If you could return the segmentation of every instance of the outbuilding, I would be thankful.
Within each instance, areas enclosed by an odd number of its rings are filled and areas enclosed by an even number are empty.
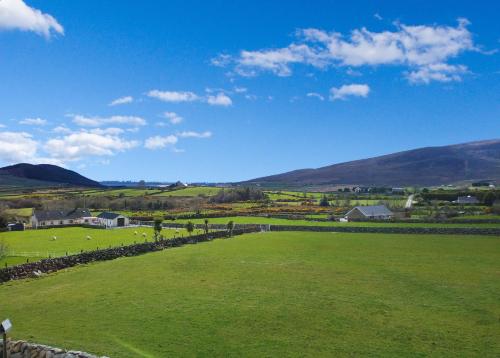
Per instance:
[[[103,212],[97,216],[102,226],[104,226],[108,228],[115,227],[122,227],[129,226],[130,222],[129,218],[123,215],[118,213],[108,212]]]
[[[374,205],[372,206],[357,206],[350,210],[345,216],[346,220],[366,219],[370,219],[385,220],[390,219],[395,215],[384,205]]]

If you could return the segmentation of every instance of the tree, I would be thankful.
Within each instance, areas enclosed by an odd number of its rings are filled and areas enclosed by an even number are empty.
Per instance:
[[[204,229],[206,237],[208,238],[209,228],[208,223],[209,225],[209,221],[208,219],[204,219]]]
[[[234,226],[234,222],[233,221],[229,221],[227,224],[227,229],[229,237],[232,237],[233,233]]]
[[[160,239],[160,235],[162,230],[162,221],[164,221],[160,218],[155,218],[154,221],[154,237],[155,241],[158,241]]]
[[[191,235],[194,230],[194,224],[190,221],[188,221],[185,226],[185,227],[189,234],[190,237]]]
[[[496,199],[496,197],[494,193],[492,192],[488,192],[485,196],[484,194],[483,201],[484,205],[488,206],[492,206],[494,203]]]
[[[6,228],[8,224],[8,219],[6,215],[2,212],[0,212],[0,229]]]
[[[330,205],[327,197],[326,196],[325,194],[321,199],[319,203],[320,206],[324,207],[328,207]]]

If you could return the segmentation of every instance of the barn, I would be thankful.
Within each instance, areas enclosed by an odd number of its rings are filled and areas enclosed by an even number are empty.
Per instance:
[[[367,219],[372,219],[383,220],[390,219],[395,215],[384,205],[374,205],[372,206],[357,206],[350,210],[345,216],[346,220]]]
[[[105,228],[118,227],[122,227],[129,226],[130,222],[129,218],[121,214],[110,212],[103,212],[96,217],[99,219],[101,225],[107,227]]]

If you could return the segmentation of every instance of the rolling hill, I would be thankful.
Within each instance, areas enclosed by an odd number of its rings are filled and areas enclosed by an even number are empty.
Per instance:
[[[37,165],[22,163],[14,165],[0,168],[0,186],[7,187],[36,187],[59,186],[96,187],[101,187],[101,184],[85,177],[73,171],[53,165],[45,164]]]
[[[287,186],[332,185],[347,184],[373,186],[429,186],[479,180],[500,181],[500,139],[496,139],[437,147],[428,147],[411,150],[365,159],[336,164],[315,169],[305,169],[254,179],[239,184],[251,184],[271,187]]]

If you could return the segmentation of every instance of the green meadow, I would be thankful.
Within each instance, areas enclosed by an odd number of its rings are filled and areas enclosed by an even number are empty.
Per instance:
[[[65,228],[45,229],[11,232],[0,232],[0,241],[7,245],[8,249],[8,256],[0,260],[0,267],[24,263],[28,260],[33,261],[48,257],[53,257],[79,253],[82,251],[87,251],[123,245],[128,245],[146,240],[153,241],[153,229],[148,227],[127,228],[113,229],[91,229],[79,227]],[[165,238],[170,238],[176,235],[185,235],[188,233],[183,229],[178,230],[168,229],[163,229],[162,234]]]
[[[230,221],[232,221],[236,224],[258,224],[307,226],[312,226],[367,227],[439,227],[462,228],[467,227],[490,228],[500,228],[500,223],[475,223],[471,224],[442,222],[444,223],[414,223],[378,222],[349,222],[327,221],[320,221],[298,220],[275,218],[252,216],[234,216],[232,217],[227,217],[209,218],[209,224],[226,224]],[[179,219],[175,220],[165,220],[166,223],[186,223],[190,221],[196,224],[203,224],[205,219]]]
[[[282,232],[251,234],[137,256],[76,267],[36,279],[15,281],[0,285],[0,299],[3,315],[13,321],[12,337],[114,357],[214,356],[255,357],[291,356],[300,357],[373,356],[414,357],[418,356],[453,357],[461,356],[494,357],[500,356],[500,238],[475,236],[398,235]]]

